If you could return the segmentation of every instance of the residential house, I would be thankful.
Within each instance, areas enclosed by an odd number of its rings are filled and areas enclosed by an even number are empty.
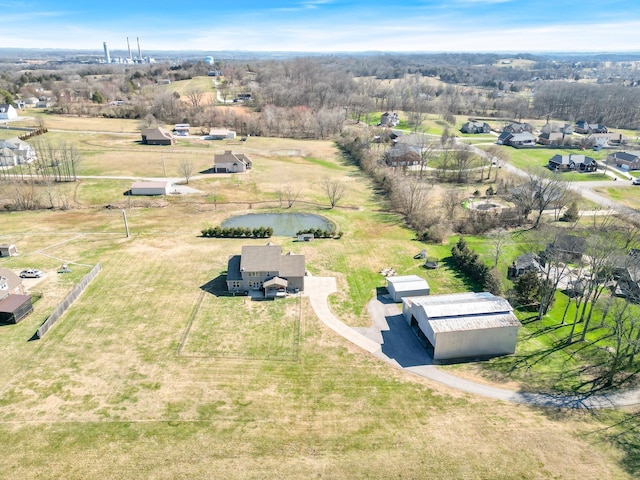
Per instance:
[[[607,155],[607,164],[613,164],[619,168],[630,171],[635,170],[640,170],[640,152],[626,151],[620,151]]]
[[[236,138],[236,132],[231,130],[225,129],[211,129],[208,136],[205,138],[208,140],[232,140]]]
[[[535,146],[536,142],[536,137],[531,133],[527,131],[523,131],[525,132],[517,133],[503,132],[499,137],[497,143],[499,144],[511,146],[516,147],[522,147]]]
[[[8,296],[14,294],[25,294],[26,290],[25,289],[21,278],[16,274],[12,271],[6,268],[0,267],[0,301],[4,300]]]
[[[18,114],[16,109],[10,104],[0,104],[0,120],[12,120],[18,118]]]
[[[513,280],[529,271],[542,272],[543,268],[542,264],[538,255],[532,252],[530,252],[518,256],[508,268],[507,277],[508,278]]]
[[[579,154],[560,155],[556,154],[548,161],[548,169],[555,171],[570,171],[589,172],[593,172],[597,170],[597,163],[595,159]]]
[[[214,171],[217,173],[241,173],[251,169],[252,163],[249,157],[242,153],[233,153],[230,149],[221,154],[215,154],[214,159]]]
[[[622,134],[618,133],[609,132],[607,133],[592,133],[588,135],[585,139],[585,143],[594,147],[599,146],[600,148],[615,145],[619,145],[623,143],[623,138]]]
[[[474,134],[481,134],[490,133],[491,129],[490,125],[485,122],[470,120],[462,125],[460,129],[461,133]]]
[[[232,293],[243,293],[264,291],[265,296],[270,297],[281,296],[287,293],[297,293],[304,290],[305,264],[305,256],[291,253],[282,254],[282,247],[270,243],[265,246],[243,246],[241,254],[230,257],[227,270],[227,283],[228,291]]]
[[[630,251],[628,255],[620,257],[614,260],[616,266],[614,270],[614,275],[616,282],[616,290],[614,293],[618,296],[631,298],[636,303],[640,303],[640,259]]]
[[[434,361],[497,356],[515,353],[518,329],[521,325],[513,313],[513,309],[507,300],[487,292],[477,293],[467,293],[410,297],[403,298],[402,315],[432,355]]]
[[[51,103],[49,100],[38,100],[35,105],[35,108],[43,109],[48,108],[50,108],[52,104]]]
[[[526,132],[533,133],[533,125],[526,123],[512,122],[504,126],[503,131],[504,132],[515,134]]]
[[[32,311],[31,296],[27,295],[20,277],[8,269],[0,267],[0,324],[13,323],[17,323],[29,313]]]
[[[35,150],[31,145],[15,137],[10,139],[0,141],[0,165],[5,166],[14,166],[20,164],[29,164],[38,158]]]
[[[395,145],[387,150],[384,155],[385,163],[390,166],[395,167],[406,167],[420,164],[421,160],[420,150],[417,148],[404,143],[400,143]]]
[[[590,123],[584,120],[578,120],[575,125],[575,132],[582,134],[603,133],[607,133],[608,131],[607,127],[601,124],[595,123]]]
[[[544,145],[565,145],[566,134],[559,132],[542,132],[538,137],[537,143]]]
[[[154,128],[146,128],[141,130],[142,143],[146,145],[175,145],[175,139],[171,133],[167,130],[161,127],[156,127]]]
[[[176,135],[185,136],[189,135],[190,133],[190,125],[188,124],[175,124],[173,131]]]
[[[400,123],[399,120],[397,113],[392,113],[386,112],[381,115],[380,126],[393,127],[397,126]]]
[[[567,263],[580,261],[586,249],[586,238],[572,235],[562,234],[557,236],[553,242],[549,243],[544,251],[540,255],[543,265],[545,264],[547,259],[552,257],[557,258]]]

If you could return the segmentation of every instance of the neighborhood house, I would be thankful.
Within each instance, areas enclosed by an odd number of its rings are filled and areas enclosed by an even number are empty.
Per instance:
[[[17,110],[10,104],[0,104],[0,120],[10,120],[14,119],[18,117]]]
[[[0,267],[0,324],[17,323],[32,311],[31,296],[27,295],[20,277],[8,269]]]
[[[0,244],[0,257],[7,257],[14,256],[18,254],[15,244]]]
[[[461,133],[474,134],[479,134],[490,133],[491,129],[490,125],[485,122],[473,121],[469,121],[462,125],[460,129]]]
[[[171,145],[175,144],[175,139],[171,133],[165,129],[160,127],[154,128],[147,128],[141,130],[142,143],[146,145]]]
[[[416,165],[419,165],[421,161],[421,156],[419,150],[415,147],[402,143],[403,144],[398,144],[390,148],[385,152],[384,156],[386,164],[393,167],[404,167]]]
[[[31,145],[15,137],[7,140],[0,140],[0,166],[14,166],[22,164],[29,164],[38,158],[35,149],[31,147]]]
[[[288,293],[296,293],[304,291],[305,263],[305,256],[289,252],[283,255],[281,246],[274,245],[270,243],[265,246],[243,246],[241,255],[235,255],[229,258],[227,272],[227,287],[229,292],[234,293],[263,292],[266,297],[284,296]]]
[[[560,155],[556,154],[548,161],[548,168],[554,171],[568,171],[593,172],[597,170],[597,163],[595,159],[579,154]]]
[[[487,292],[477,293],[463,293],[429,296],[409,297],[403,298],[402,314],[417,335],[432,354],[434,361],[468,358],[487,357],[515,353],[518,329],[521,325],[513,313],[513,309],[507,300]]]
[[[619,151],[608,155],[607,158],[607,163],[612,164],[624,170],[640,170],[640,152]]]
[[[242,153],[233,153],[230,149],[222,154],[215,154],[214,159],[214,171],[217,173],[241,173],[251,169],[252,163],[248,156]]]

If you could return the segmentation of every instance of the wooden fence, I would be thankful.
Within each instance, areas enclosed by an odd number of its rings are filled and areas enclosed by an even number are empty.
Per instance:
[[[74,287],[74,288],[54,310],[50,315],[37,330],[35,336],[39,339],[43,337],[53,325],[82,293],[100,271],[101,271],[102,267],[100,263],[97,263],[88,274],[83,277],[79,284]]]

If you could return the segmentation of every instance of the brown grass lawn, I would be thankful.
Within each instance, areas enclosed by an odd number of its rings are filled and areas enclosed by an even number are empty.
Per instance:
[[[77,189],[78,209],[0,214],[0,243],[17,243],[21,256],[0,260],[0,265],[17,271],[29,265],[46,271],[46,277],[34,289],[43,294],[33,313],[17,326],[0,326],[0,441],[6,446],[0,461],[1,478],[156,478],[233,478],[244,479],[323,478],[572,479],[633,478],[630,456],[603,440],[603,428],[613,420],[605,413],[558,412],[508,404],[464,394],[391,367],[349,344],[318,321],[304,296],[280,302],[253,302],[243,297],[216,296],[209,287],[220,283],[228,258],[246,244],[264,244],[264,240],[201,239],[200,229],[221,223],[227,216],[248,212],[248,205],[227,202],[277,198],[277,190],[287,184],[300,188],[300,199],[291,210],[324,214],[344,232],[343,239],[298,243],[289,238],[272,238],[286,250],[306,254],[308,270],[315,275],[336,275],[340,291],[330,302],[335,313],[352,326],[368,323],[365,304],[385,282],[379,268],[394,267],[398,272],[425,275],[436,292],[463,290],[465,285],[451,271],[425,272],[413,256],[425,247],[388,212],[357,169],[343,163],[331,143],[252,138],[241,147],[254,158],[254,168],[247,176],[209,177],[192,182],[204,195],[140,201],[129,208],[119,180],[82,180]],[[63,296],[99,260],[104,269],[43,340],[27,341]],[[349,187],[341,208],[328,209],[319,184],[324,175],[343,180]],[[152,156],[139,155],[117,168],[131,176],[150,167]],[[109,169],[114,149],[91,157],[94,170]],[[132,236],[125,239],[121,210],[101,208],[107,201],[125,206]],[[55,273],[63,261],[72,267],[72,274]],[[228,201],[216,206],[210,198],[214,194]],[[251,212],[265,207],[257,202]]]
[[[354,348],[318,322],[304,297],[283,302],[252,302],[242,297],[217,297],[199,288],[224,271],[224,259],[247,241],[202,239],[191,235],[136,235],[130,239],[106,235],[48,237],[36,234],[31,246],[58,258],[93,261],[99,256],[104,269],[76,304],[41,341],[25,342],[54,303],[44,300],[61,296],[57,274],[50,272],[42,287],[46,294],[34,313],[19,325],[0,328],[3,351],[0,364],[0,438],[11,445],[0,461],[0,470],[14,478],[98,478],[141,478],[229,477],[234,478],[390,478],[628,478],[617,464],[621,454],[597,440],[598,419],[578,414],[555,417],[546,412],[465,395],[399,371]],[[205,295],[179,356],[177,351],[200,296]],[[25,247],[23,262],[40,263],[42,254]],[[297,247],[304,253],[326,245],[319,241]],[[301,342],[295,347],[293,329],[298,321]]]

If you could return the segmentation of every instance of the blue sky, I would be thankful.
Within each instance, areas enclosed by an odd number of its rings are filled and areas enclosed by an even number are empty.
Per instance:
[[[497,51],[533,52],[552,51],[640,51],[640,2],[629,0],[409,0],[402,1],[364,0],[237,1],[195,0],[180,1],[64,0],[56,1],[0,0],[2,24],[0,31],[0,47],[100,49],[105,40],[112,50],[126,50],[127,35],[134,50],[136,37],[140,38],[142,50],[196,50],[208,51],[231,50],[276,51],[351,52],[376,50],[401,52],[424,51],[484,52]]]

